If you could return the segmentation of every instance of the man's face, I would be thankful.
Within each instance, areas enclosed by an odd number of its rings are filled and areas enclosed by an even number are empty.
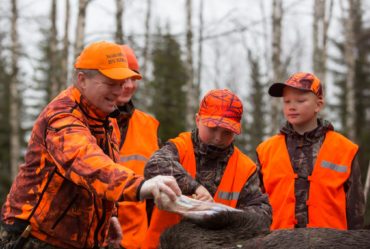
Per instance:
[[[121,93],[117,101],[117,105],[120,106],[124,105],[129,102],[135,93],[137,88],[137,83],[136,79],[132,78],[130,78],[124,83],[122,88]]]
[[[121,95],[123,87],[129,80],[128,79],[122,80],[113,80],[101,74],[98,74],[92,77],[87,77],[84,73],[80,72],[78,75],[78,83],[81,89],[83,95],[94,105],[102,111],[108,115],[109,113],[113,112],[116,108],[117,103],[118,99]]]

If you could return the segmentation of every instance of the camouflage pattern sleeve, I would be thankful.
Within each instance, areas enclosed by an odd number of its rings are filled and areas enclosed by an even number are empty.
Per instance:
[[[260,187],[260,183],[258,175],[258,170],[255,171],[247,181],[242,190],[238,201],[237,208],[243,210],[245,214],[251,217],[256,217],[255,222],[256,222],[256,226],[265,229],[269,229],[272,221],[272,209],[269,202],[267,194],[263,194]]]
[[[348,229],[362,229],[364,225],[364,221],[365,205],[363,187],[361,181],[361,172],[357,157],[357,154],[352,163],[351,174],[344,186],[346,194],[346,205],[347,223]]]
[[[45,136],[45,142],[48,153],[53,159],[57,166],[58,172],[68,179],[76,184],[84,187],[99,197],[110,201],[127,200],[133,201],[137,200],[137,189],[144,178],[135,175],[132,171],[117,164],[100,148],[96,139],[91,133],[88,127],[81,121],[72,115],[64,115],[53,119],[50,123]]]
[[[179,157],[177,149],[175,145],[171,142],[168,142],[163,145],[163,147],[155,152],[151,157],[147,163],[144,170],[144,175],[145,179],[149,179],[158,175],[169,175],[174,176],[181,190],[184,195],[189,195],[193,194],[195,190],[199,185],[187,172],[182,166],[179,162]]]
[[[258,157],[258,155],[256,152],[257,156],[256,154],[257,161],[256,159],[257,172],[259,180],[259,183],[262,193],[265,193],[265,190],[263,182],[263,176],[261,172],[261,164]]]

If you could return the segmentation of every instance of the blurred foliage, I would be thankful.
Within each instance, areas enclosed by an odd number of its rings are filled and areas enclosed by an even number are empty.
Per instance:
[[[11,183],[10,176],[10,141],[9,136],[10,132],[9,113],[9,95],[10,90],[9,87],[10,75],[8,71],[7,64],[6,56],[4,54],[3,45],[3,37],[0,33],[0,204],[2,203],[9,189]]]
[[[151,98],[150,112],[160,121],[159,134],[160,139],[164,142],[170,138],[174,138],[181,132],[185,131],[186,109],[186,95],[185,88],[188,76],[185,65],[181,58],[182,55],[180,46],[173,35],[167,33],[164,35],[158,35],[155,42],[152,55],[153,71],[153,78],[150,83]]]

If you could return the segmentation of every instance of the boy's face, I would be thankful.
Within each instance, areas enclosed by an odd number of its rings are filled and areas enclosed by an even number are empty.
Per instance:
[[[235,134],[231,130],[220,127],[215,127],[211,128],[204,125],[202,123],[198,115],[196,117],[196,124],[199,131],[199,136],[201,141],[206,144],[215,146],[219,148],[225,148],[227,147],[233,142]]]
[[[315,94],[309,91],[304,91],[300,90],[290,87],[285,87],[283,91],[283,109],[284,115],[288,122],[292,124],[293,128],[300,128],[309,131],[312,125],[317,125],[316,117],[317,119],[317,114],[323,106],[323,102],[322,98],[318,98]]]
[[[120,106],[121,106],[129,102],[135,93],[138,85],[136,79],[132,77],[133,78],[127,79],[127,80],[125,84],[123,86],[121,94],[118,99],[117,101],[117,105]]]

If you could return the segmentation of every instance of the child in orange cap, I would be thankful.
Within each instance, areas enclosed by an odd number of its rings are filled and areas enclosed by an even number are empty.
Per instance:
[[[191,132],[180,133],[178,137],[171,139],[151,157],[145,168],[144,174],[147,179],[159,175],[171,175],[175,177],[181,189],[183,194],[191,196],[196,199],[206,201],[213,201],[243,210],[239,215],[246,215],[246,213],[253,212],[256,219],[255,225],[261,229],[268,228],[271,223],[271,209],[266,196],[261,193],[256,166],[251,159],[241,152],[233,143],[235,135],[241,132],[241,122],[243,107],[241,100],[232,92],[226,89],[217,89],[208,92],[201,101],[199,111],[196,116],[196,128]],[[155,208],[143,248],[157,248],[160,235],[165,229],[177,223],[181,217],[176,214],[163,211]],[[238,221],[244,220],[241,217]]]
[[[132,100],[137,88],[137,81],[142,78],[139,72],[140,68],[136,57],[133,50],[128,45],[120,45],[121,49],[126,56],[129,69],[139,74],[129,78],[123,86],[117,102],[117,107],[119,111],[117,118],[120,134],[120,141],[119,148],[120,154],[119,163],[127,168],[131,169],[137,175],[143,176],[145,164],[153,153],[159,148],[158,130],[159,122],[152,116],[136,108]],[[118,203],[117,215],[122,231],[123,237],[120,244],[123,248],[130,249],[139,249],[145,237],[148,226],[148,219],[146,209],[147,204],[144,200],[140,202],[124,201]]]
[[[356,158],[359,147],[343,136],[334,131],[332,124],[316,117],[324,104],[322,86],[319,79],[311,73],[300,72],[293,74],[285,83],[274,83],[269,89],[269,94],[274,97],[283,97],[283,112],[287,122],[281,129],[279,134],[272,137],[260,144],[257,148],[258,161],[264,190],[269,196],[273,211],[273,221],[271,229],[314,227],[345,229],[358,229],[363,226],[364,204],[364,198],[358,162]]]

